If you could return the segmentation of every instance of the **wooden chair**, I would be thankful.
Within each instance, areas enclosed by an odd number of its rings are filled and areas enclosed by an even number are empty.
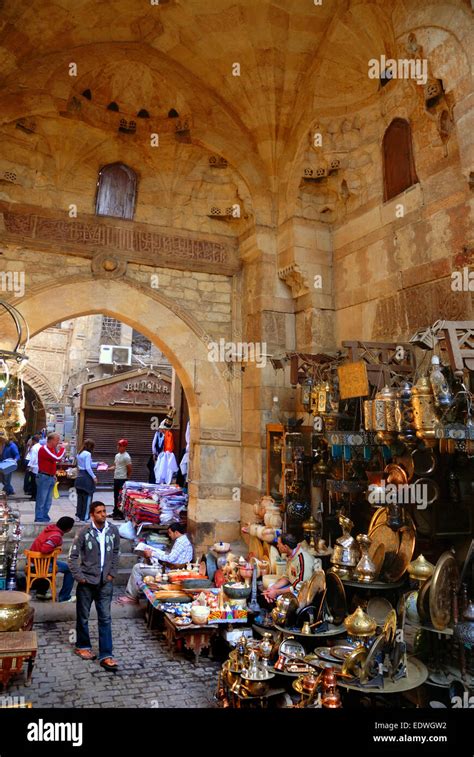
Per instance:
[[[29,593],[32,584],[38,579],[45,579],[50,584],[52,597],[52,601],[56,602],[56,585],[57,563],[57,557],[61,552],[61,548],[57,548],[52,553],[46,554],[39,552],[34,552],[30,550],[23,550],[27,559],[26,570],[26,593]]]

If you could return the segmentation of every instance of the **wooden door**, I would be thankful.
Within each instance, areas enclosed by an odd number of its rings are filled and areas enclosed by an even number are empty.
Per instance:
[[[405,120],[396,117],[386,130],[383,140],[384,191],[384,201],[389,200],[399,194],[418,181],[414,162],[410,124]]]
[[[103,167],[99,172],[98,187],[96,203],[96,215],[109,216],[126,219],[133,219],[135,203],[137,182],[137,177],[134,171],[127,166],[121,163],[115,163]]]

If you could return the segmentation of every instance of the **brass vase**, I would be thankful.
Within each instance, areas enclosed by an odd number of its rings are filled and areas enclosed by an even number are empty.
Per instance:
[[[369,536],[365,534],[360,534],[356,537],[361,551],[361,557],[355,568],[354,576],[359,582],[369,583],[374,581],[377,573],[377,569],[375,564],[368,554],[368,551],[372,542]]]
[[[20,631],[30,615],[30,609],[29,605],[30,595],[23,592],[13,591],[0,591],[0,632],[13,632]]]

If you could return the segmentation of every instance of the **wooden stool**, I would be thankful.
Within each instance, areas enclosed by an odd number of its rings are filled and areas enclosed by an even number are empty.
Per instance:
[[[9,682],[11,677],[21,672],[26,659],[28,663],[27,674],[25,685],[30,687],[33,670],[38,648],[36,632],[31,631],[27,632],[20,631],[18,632],[8,632],[0,633],[0,681],[5,688]]]
[[[56,602],[56,585],[57,563],[57,557],[61,552],[61,548],[57,548],[51,554],[44,554],[40,552],[33,552],[30,550],[23,550],[27,559],[26,570],[26,593],[30,592],[31,585],[38,579],[44,579],[50,584],[52,597],[52,601]]]
[[[185,647],[194,653],[196,666],[198,663],[200,654],[203,649],[210,649],[212,638],[218,633],[218,629],[217,625],[198,625],[192,624],[188,626],[179,626],[174,622],[174,618],[166,612],[164,616],[165,626],[165,637],[169,648],[173,653],[178,647],[182,648]]]

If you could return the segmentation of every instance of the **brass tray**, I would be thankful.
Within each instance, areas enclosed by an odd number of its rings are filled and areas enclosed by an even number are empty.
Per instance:
[[[433,627],[440,631],[444,630],[450,623],[452,618],[452,607],[453,585],[456,592],[459,590],[460,578],[457,564],[454,555],[449,551],[442,554],[437,563],[432,577],[429,595],[429,610]]]
[[[376,547],[371,558],[375,566],[376,570],[374,579],[377,580],[382,570],[383,565],[385,560],[385,545],[381,543]]]
[[[335,645],[332,650],[334,657],[342,662],[349,656],[354,649],[354,647],[347,645]]]
[[[375,640],[370,648],[365,661],[362,666],[362,676],[365,680],[375,676],[371,675],[371,669],[374,662],[377,656],[384,648],[387,642],[386,635],[383,631]]]
[[[344,661],[342,668],[342,674],[351,675],[358,678],[361,673],[368,654],[367,650],[363,645],[356,647],[352,653],[348,655]]]
[[[403,467],[397,464],[393,463],[386,466],[384,472],[387,476],[387,482],[392,484],[399,485],[405,485],[408,481],[407,474]]]
[[[384,581],[386,572],[394,562],[397,556],[400,544],[398,533],[393,530],[383,523],[379,523],[368,535],[372,541],[368,551],[369,556],[372,560],[378,549],[379,545],[383,545],[384,549],[384,560],[381,572],[380,579]]]
[[[386,507],[382,506],[377,509],[372,517],[370,522],[368,531],[368,535],[371,536],[371,532],[380,524],[382,518],[384,518],[384,522],[386,522],[388,513]]]
[[[429,599],[429,594],[431,586],[432,578],[431,577],[425,581],[422,586],[418,591],[417,604],[417,610],[420,620],[421,624],[430,622]]]
[[[331,653],[332,649],[329,647],[318,647],[314,650],[314,654],[311,657],[311,661],[314,661],[318,659],[323,660],[337,664],[340,664],[341,660],[335,657]]]
[[[388,615],[393,608],[390,602],[386,598],[377,596],[369,599],[367,606],[367,613],[377,621],[377,625],[381,627],[385,624]]]
[[[308,605],[307,598],[308,591],[309,585],[309,581],[304,581],[301,585],[297,596],[298,608],[300,609]]]
[[[347,614],[347,606],[345,589],[342,581],[338,575],[334,573],[328,573],[326,576],[326,587],[327,591],[326,598],[326,603],[333,618],[333,625],[337,626],[341,625]]]
[[[397,628],[397,615],[396,610],[392,608],[388,614],[385,621],[382,632],[386,639],[387,644],[392,645],[395,640]]]
[[[398,552],[393,562],[388,567],[385,572],[386,579],[391,583],[397,582],[405,573],[408,566],[412,559],[414,551],[416,538],[416,529],[413,521],[410,515],[406,512],[407,525],[402,527],[398,533],[400,538],[400,544]]]
[[[384,507],[376,511],[369,526],[369,537],[373,540],[369,550],[369,555],[372,559],[380,543],[385,545],[385,558],[382,570],[383,576],[389,583],[395,583],[402,577],[413,555],[416,537],[416,530],[414,522],[410,514],[405,511],[405,525],[398,531],[394,531],[386,525],[388,517],[388,508]]]
[[[312,604],[313,601],[316,595],[324,591],[326,587],[326,578],[325,574],[323,570],[316,570],[313,574],[311,578],[308,582],[307,590],[306,595],[306,605]]]

